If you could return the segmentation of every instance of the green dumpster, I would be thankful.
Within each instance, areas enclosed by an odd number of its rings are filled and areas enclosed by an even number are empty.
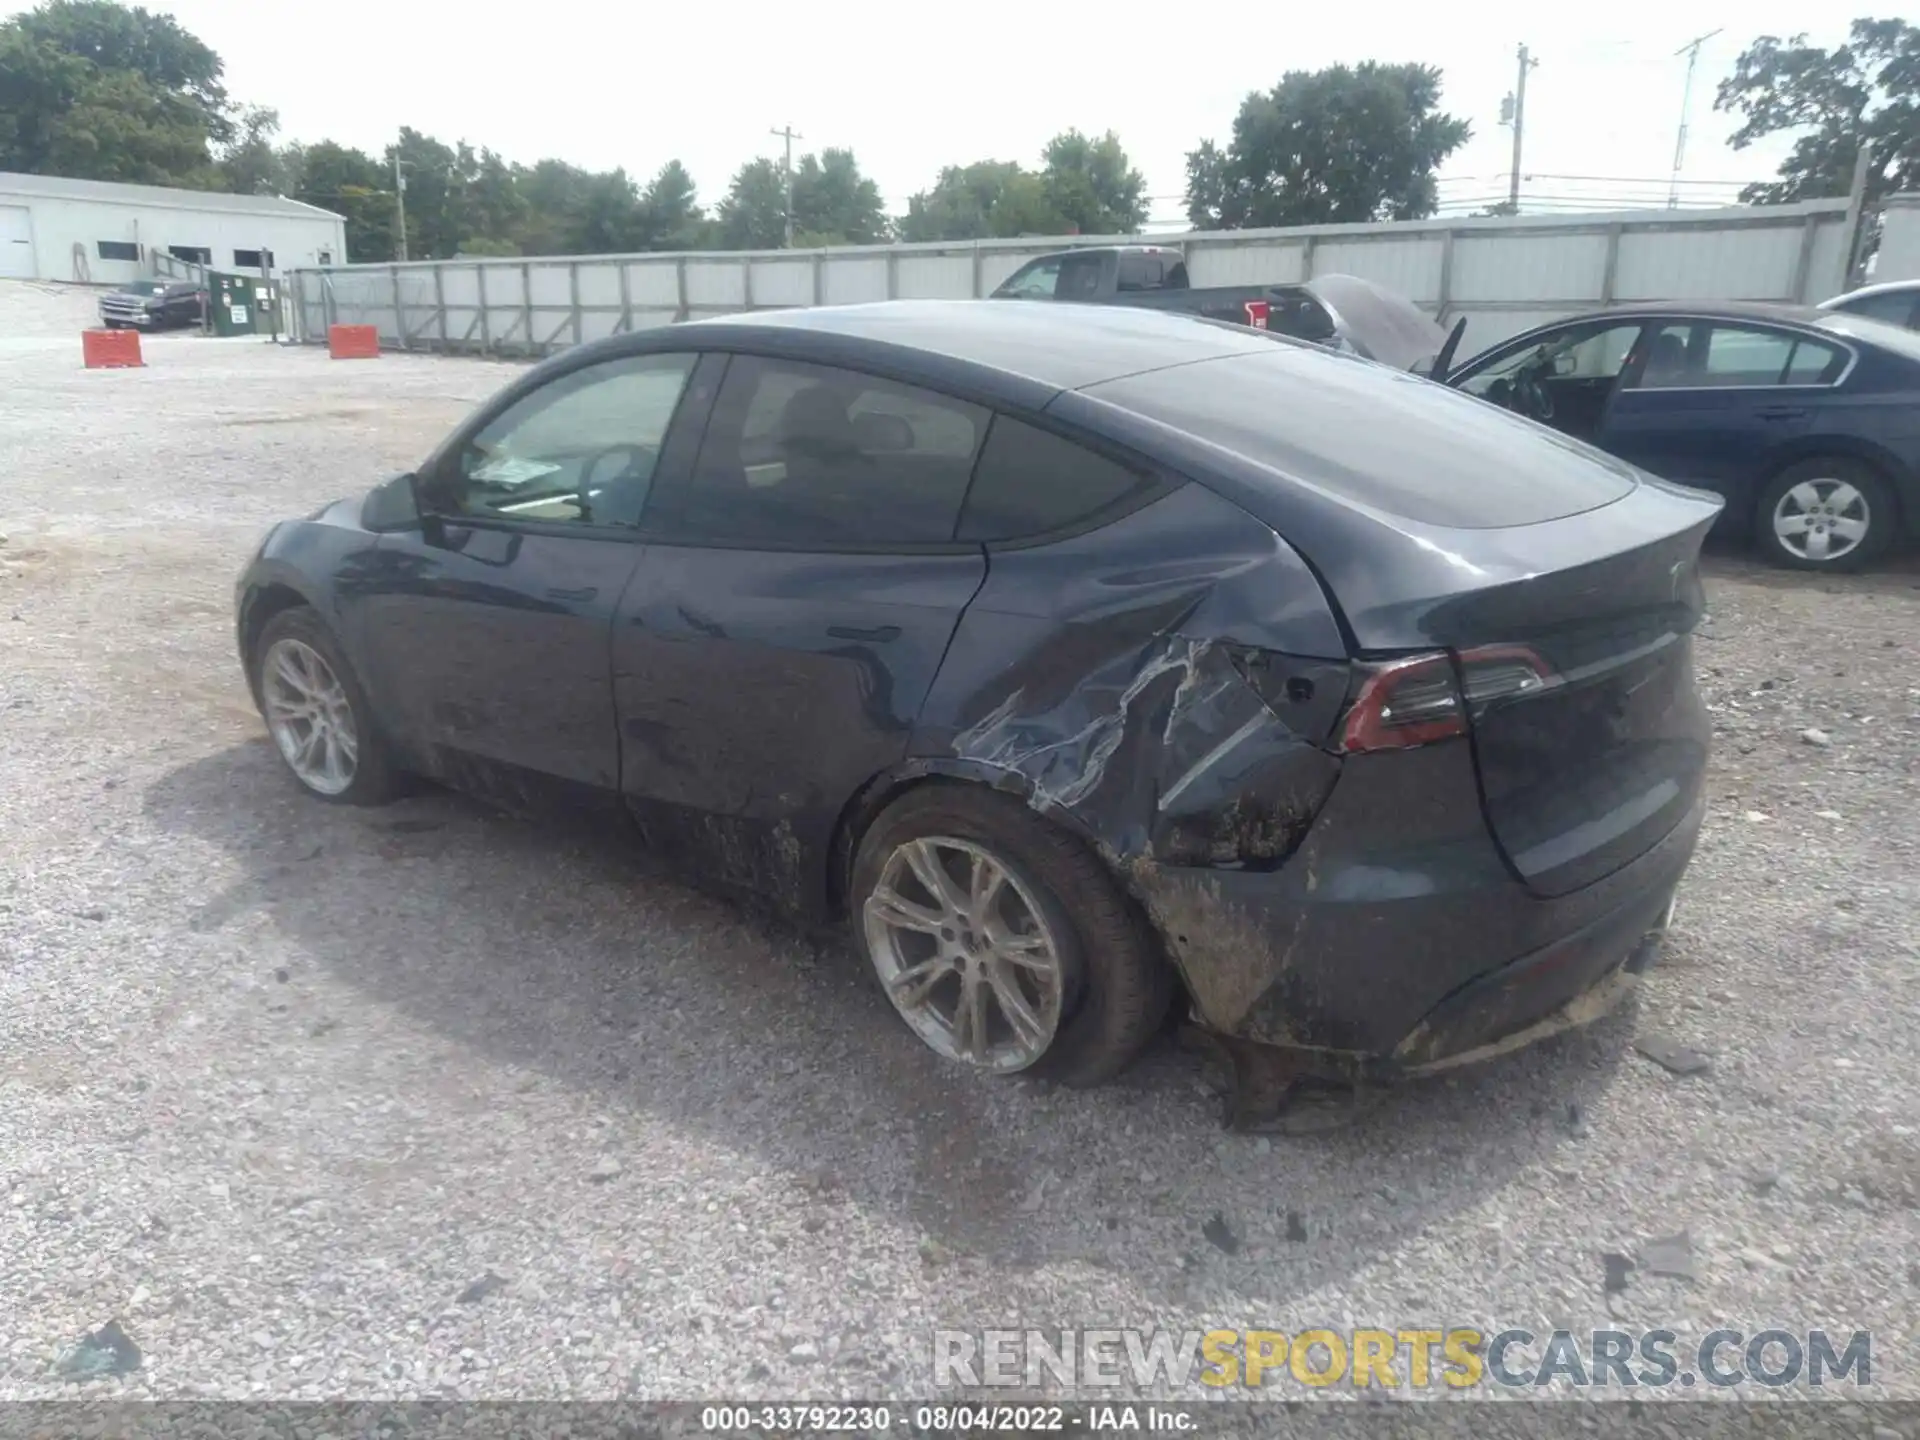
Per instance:
[[[247,276],[214,274],[209,276],[209,317],[213,334],[220,336],[250,335],[257,332],[256,288],[264,283]]]

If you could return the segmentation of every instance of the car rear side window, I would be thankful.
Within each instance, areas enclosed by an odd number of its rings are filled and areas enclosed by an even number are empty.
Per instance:
[[[1005,416],[995,417],[961,516],[958,539],[969,541],[1003,541],[1031,537],[1086,524],[1108,513],[1116,513],[1158,487],[1158,481],[1072,441]]]
[[[833,367],[739,355],[730,360],[689,485],[663,490],[647,524],[675,538],[731,545],[771,544],[825,549],[950,543],[990,414],[980,407],[906,384]]]
[[[1366,361],[1300,346],[1278,344],[1272,351],[1173,367],[1085,387],[1083,394],[1176,429],[1268,472],[1241,472],[1241,482],[1280,493],[1299,485],[1412,523],[1470,529],[1528,526],[1597,509],[1631,493],[1635,483],[1625,466],[1544,427],[1528,424],[1483,400]]]

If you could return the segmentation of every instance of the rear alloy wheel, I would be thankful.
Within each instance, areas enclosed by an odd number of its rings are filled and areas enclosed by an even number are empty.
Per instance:
[[[304,788],[320,798],[341,803],[376,804],[393,797],[397,780],[381,739],[373,727],[365,696],[330,634],[311,609],[301,607],[281,612],[268,622],[256,646],[256,687],[267,728],[285,764]]]
[[[908,1026],[937,1054],[990,1074],[1038,1073],[1072,1084],[1095,1084],[1119,1072],[1151,1038],[1167,1011],[1172,979],[1147,930],[1102,864],[1082,845],[1007,796],[959,785],[931,784],[910,791],[887,808],[866,832],[855,859],[850,897],[854,931],[885,993]]]
[[[1894,523],[1892,494],[1877,474],[1860,462],[1838,457],[1807,460],[1784,469],[1761,493],[1756,516],[1759,544],[1777,564],[1809,570],[1850,571],[1865,565],[1891,543]]]

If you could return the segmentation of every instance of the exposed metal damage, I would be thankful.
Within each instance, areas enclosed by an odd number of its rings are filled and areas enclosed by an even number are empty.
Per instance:
[[[1340,773],[1340,759],[1321,747],[1330,706],[1303,703],[1305,719],[1291,723],[1255,689],[1234,646],[1162,632],[1092,667],[1083,682],[1061,696],[1022,684],[953,740],[956,754],[969,761],[1019,778],[1030,804],[1043,813],[1062,814],[1092,837],[1157,924],[1203,1023],[1218,1030],[1238,1030],[1261,997],[1287,972],[1299,932],[1242,909],[1222,893],[1215,872],[1278,869],[1296,852]],[[1310,684],[1292,687],[1304,702],[1322,701]],[[1273,1044],[1291,1040],[1284,1032],[1263,1037]]]

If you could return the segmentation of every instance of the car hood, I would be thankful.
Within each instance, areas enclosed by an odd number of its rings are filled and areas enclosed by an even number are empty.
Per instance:
[[[1332,274],[1302,282],[1297,288],[1312,296],[1332,319],[1339,339],[1363,357],[1402,371],[1427,370],[1446,343],[1446,332],[1404,295],[1354,275]]]

